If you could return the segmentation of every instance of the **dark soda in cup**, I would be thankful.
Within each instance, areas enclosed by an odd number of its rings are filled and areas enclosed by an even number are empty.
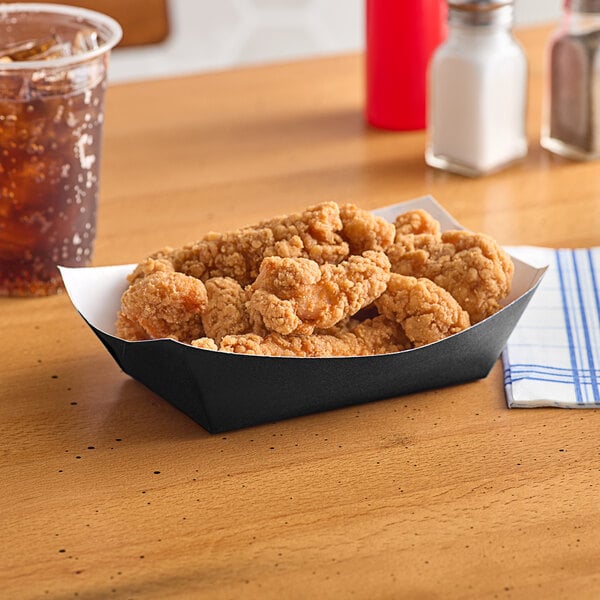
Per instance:
[[[53,294],[62,287],[57,265],[84,266],[90,262],[95,238],[104,96],[109,50],[120,40],[121,30],[115,21],[101,14],[79,8],[45,4],[5,4],[0,7],[0,295],[23,296]]]

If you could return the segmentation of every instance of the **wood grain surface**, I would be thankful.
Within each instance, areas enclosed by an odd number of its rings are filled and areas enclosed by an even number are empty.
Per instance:
[[[121,372],[63,295],[40,299],[0,299],[0,531],[0,596],[7,599],[330,598],[392,599],[600,598],[600,411],[506,409],[499,363],[485,380],[213,436]],[[431,193],[465,226],[491,234],[503,243],[577,247],[600,244],[600,169],[597,163],[574,163],[551,155],[539,148],[543,54],[548,28],[519,32],[530,61],[529,154],[523,162],[495,175],[474,180],[431,170],[423,164],[424,132],[382,132],[365,126],[363,116],[363,59],[355,55],[112,87],[108,91],[96,266],[134,262],[164,245],[182,245],[211,229],[224,230],[325,200],[352,201],[368,209]]]

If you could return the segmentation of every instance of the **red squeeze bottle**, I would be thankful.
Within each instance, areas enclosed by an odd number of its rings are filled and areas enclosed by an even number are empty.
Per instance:
[[[415,130],[424,129],[426,125],[427,86],[427,69],[430,57],[439,44],[445,39],[447,31],[447,0],[366,0],[366,118],[369,124],[380,128],[398,130]]]

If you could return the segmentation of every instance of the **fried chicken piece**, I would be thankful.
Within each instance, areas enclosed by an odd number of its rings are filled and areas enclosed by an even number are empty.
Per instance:
[[[250,293],[232,278],[215,277],[206,281],[205,285],[207,293],[207,304],[201,316],[202,322],[206,336],[213,338],[218,344],[225,335],[251,333],[253,329],[246,306]]]
[[[220,346],[220,350],[234,353],[273,356],[320,357],[369,355],[395,352],[408,348],[407,342],[400,326],[380,316],[374,319],[361,322],[343,328],[306,335],[282,335],[278,333],[271,333],[265,337],[254,334],[224,336]],[[204,342],[198,340],[199,347],[203,347]]]
[[[346,322],[337,325],[322,333],[331,333],[339,337],[343,337],[347,333],[353,334],[360,345],[368,350],[367,354],[381,354],[395,352],[411,348],[412,346],[410,341],[406,336],[402,328],[394,321],[389,319],[383,315],[378,315],[374,317],[362,320],[350,319]]]
[[[145,329],[136,322],[130,319],[121,311],[118,312],[116,324],[116,331],[118,336],[126,340],[133,341],[138,341],[151,339]]]
[[[348,245],[339,234],[342,228],[339,206],[333,201],[310,207],[300,213],[279,217],[234,231],[223,233],[210,232],[199,241],[171,251],[167,257],[176,271],[205,280],[214,277],[231,277],[244,286],[249,284],[257,277],[261,261],[268,256],[291,257],[306,257],[320,264],[329,263],[338,263],[348,256],[349,250]]]
[[[514,267],[509,255],[488,235],[459,230],[450,230],[440,234],[430,233],[399,235],[395,242],[386,252],[392,265],[392,271],[404,275],[428,278],[449,292],[469,314],[471,323],[476,323],[495,313],[500,307],[500,301],[506,297],[510,291]]]
[[[445,267],[432,279],[449,291],[464,309],[469,313],[472,323],[476,323],[500,310],[500,301],[509,295],[514,271],[514,265],[510,257],[493,238],[487,235],[462,231],[447,231],[442,234],[442,244],[450,244],[456,252],[450,261],[451,266]]]
[[[393,243],[396,232],[394,225],[382,218],[374,215],[369,211],[359,208],[352,204],[346,204],[340,207],[340,216],[342,223],[342,229],[341,234],[342,238],[348,242],[351,254],[361,254],[368,250],[383,251]]]
[[[469,315],[448,292],[428,279],[392,274],[386,290],[375,302],[381,314],[400,325],[403,329],[408,339],[417,347],[437,341],[463,330],[470,326]]]
[[[337,265],[330,264],[320,265],[310,259],[269,257],[264,259],[257,279],[250,287],[252,294],[248,303],[249,311],[256,321],[262,321],[267,329],[282,334],[311,334],[316,329],[327,329],[346,317],[351,316],[375,300],[385,290],[390,274],[389,260],[383,252],[367,251],[361,256],[354,255]]]
[[[172,250],[172,248],[166,248],[152,255],[139,264],[127,278],[128,282],[131,284],[142,278],[157,272],[162,272],[166,273],[174,271],[174,268],[170,260],[166,257]]]
[[[416,209],[398,215],[395,220],[395,227],[396,233],[394,243],[386,251],[392,265],[392,271],[407,275],[419,277],[427,265],[431,252],[441,244],[441,228],[439,222],[423,209]],[[411,268],[407,271],[404,263],[400,269],[399,264],[411,261]]]
[[[435,219],[426,211],[422,209],[415,209],[398,215],[395,220],[395,237],[397,242],[398,237],[411,234],[421,235],[422,234],[431,234],[439,237],[441,230],[439,222]]]
[[[191,341],[191,345],[198,348],[212,350],[219,350],[218,346],[214,340],[210,337],[202,337]]]
[[[204,284],[199,280],[180,273],[157,271],[137,280],[123,293],[121,300],[121,307],[117,322],[117,334],[125,339],[171,338],[184,342],[188,342],[203,335],[201,315],[207,305],[207,294]],[[140,338],[141,331],[145,332],[145,338]]]

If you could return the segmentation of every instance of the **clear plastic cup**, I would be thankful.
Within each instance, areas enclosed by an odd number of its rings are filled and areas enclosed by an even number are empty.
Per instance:
[[[110,50],[121,40],[122,29],[114,19],[94,11],[60,5],[15,3],[0,5],[0,296],[43,296],[55,293],[62,288],[57,265],[84,266],[90,262],[95,241],[104,98]]]

